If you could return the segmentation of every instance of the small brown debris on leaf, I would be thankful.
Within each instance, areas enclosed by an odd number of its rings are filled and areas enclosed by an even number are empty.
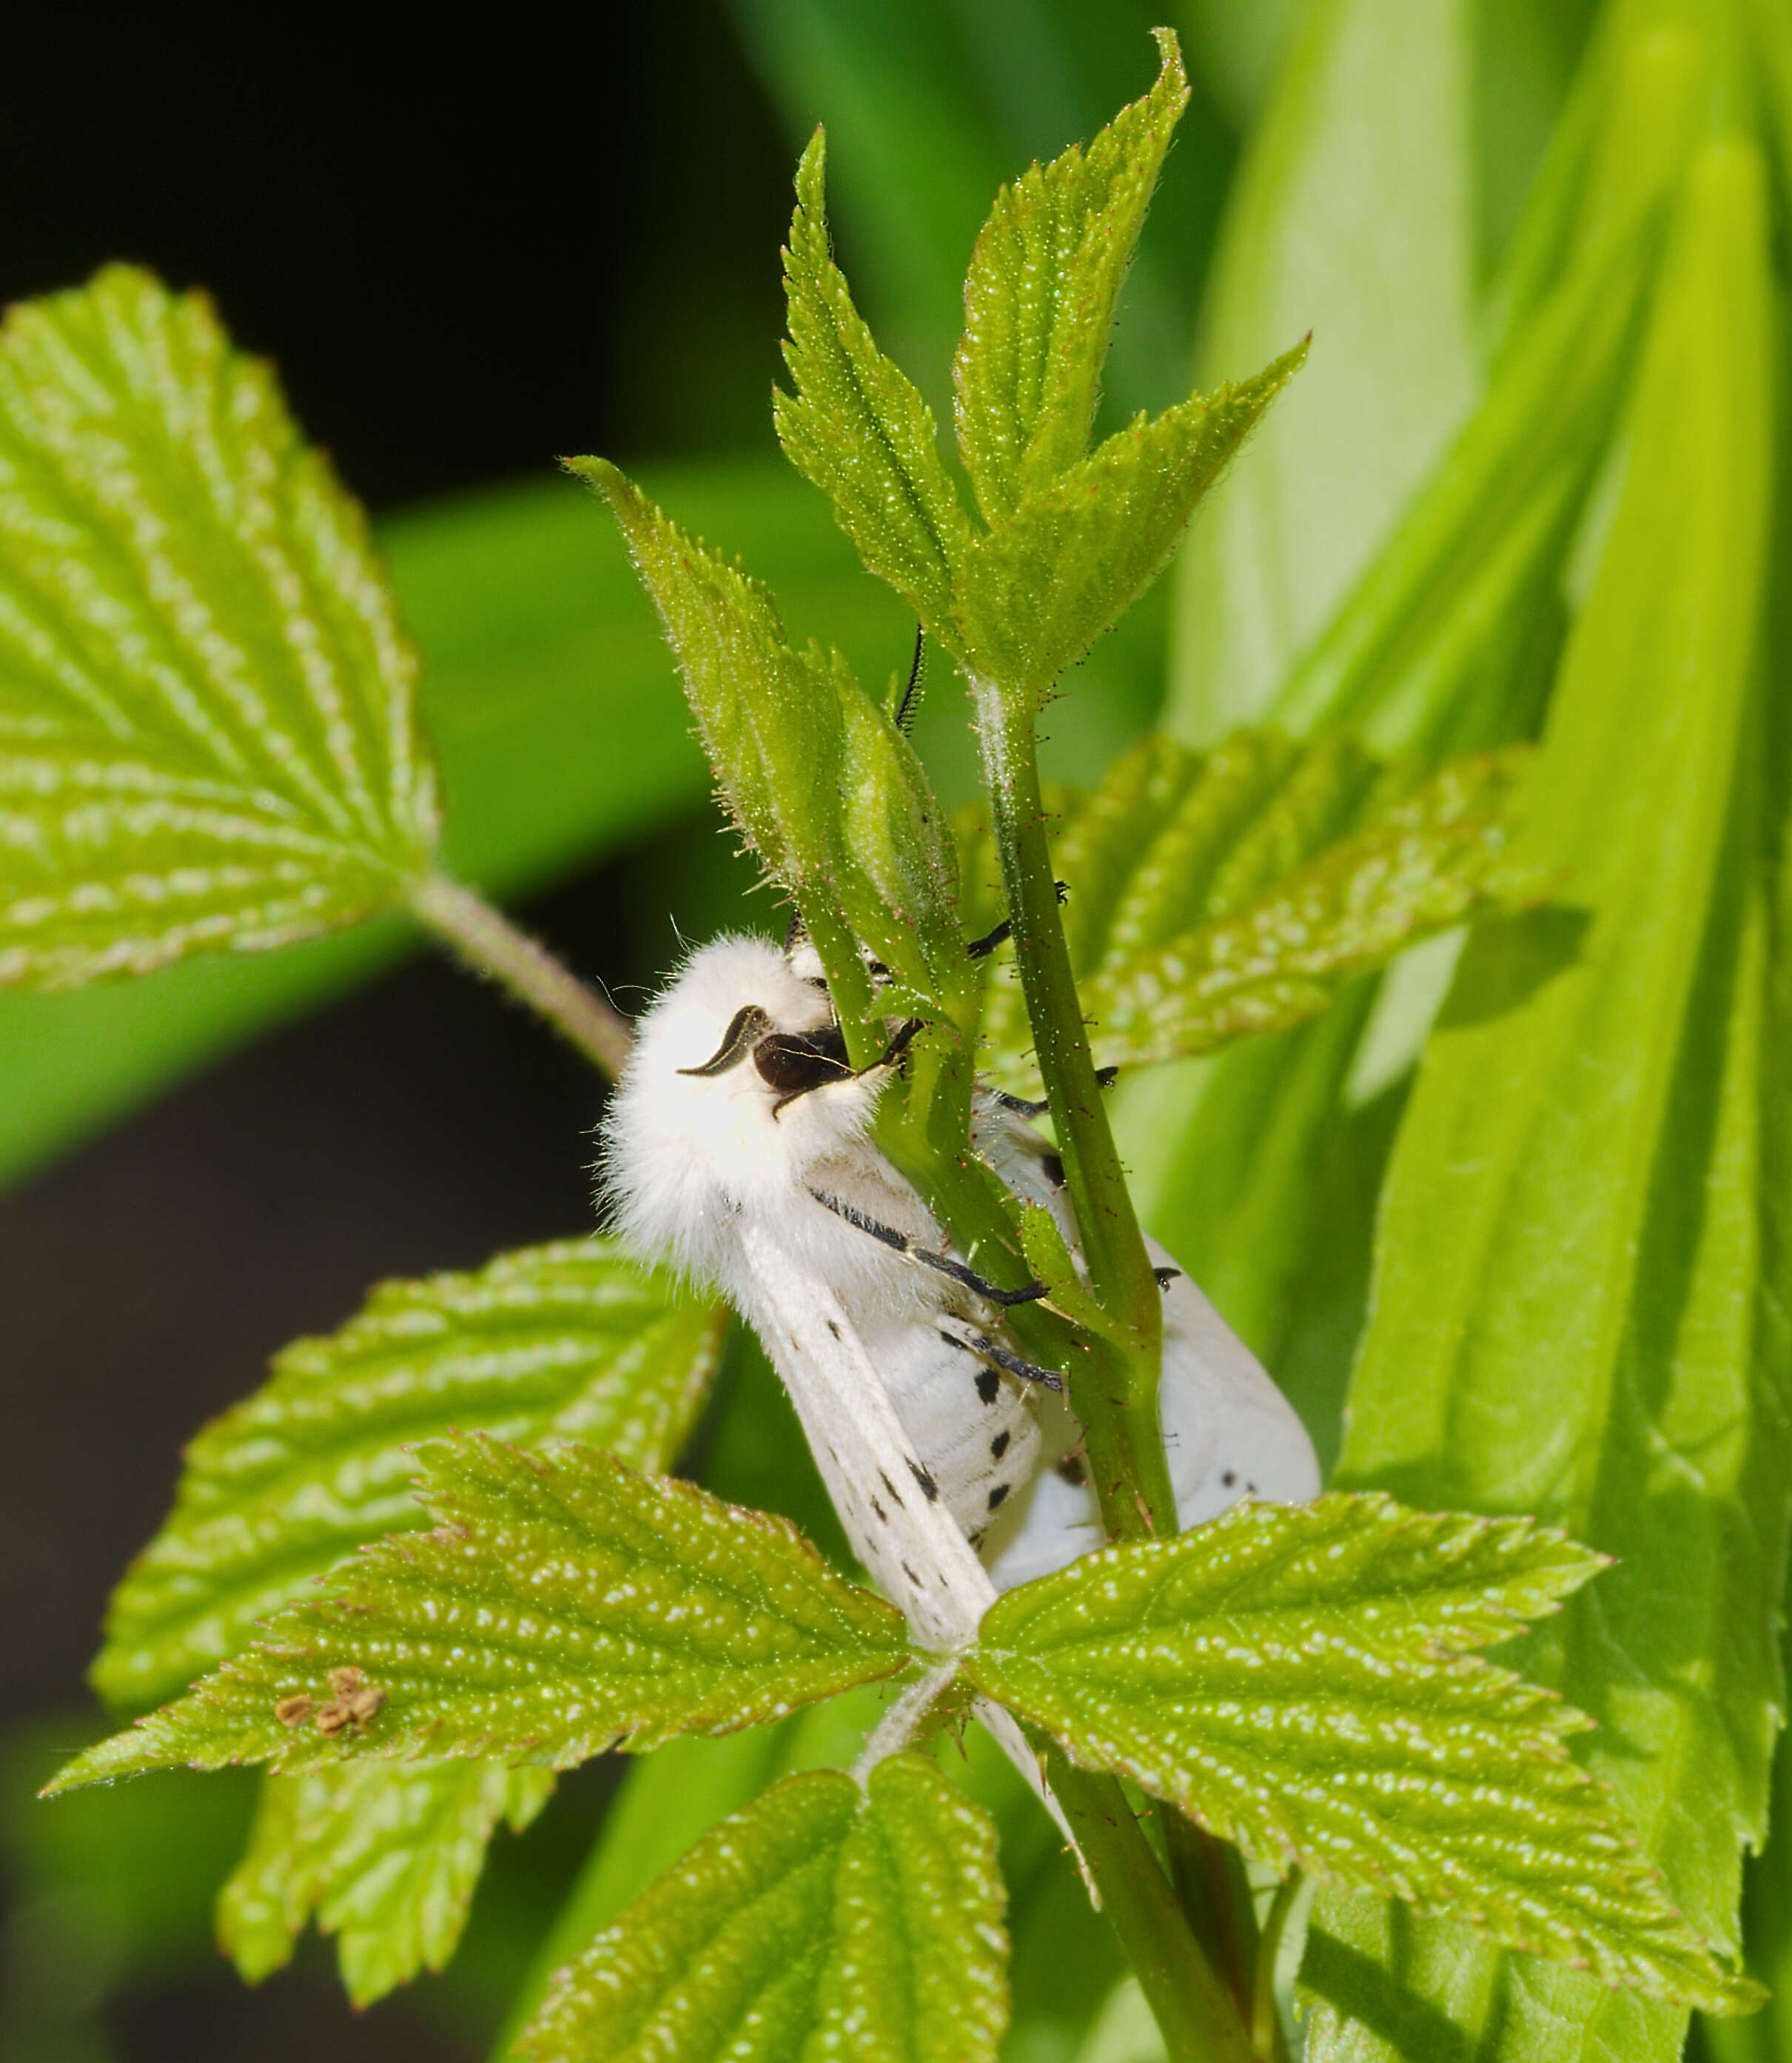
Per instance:
[[[315,1709],[315,1700],[307,1694],[300,1694],[280,1699],[274,1707],[275,1715],[279,1723],[290,1727],[297,1727],[310,1718]]]
[[[377,1715],[386,1700],[384,1691],[368,1683],[361,1671],[352,1666],[341,1666],[330,1671],[328,1681],[335,1701],[318,1710],[316,1719],[317,1729],[327,1737],[333,1737],[352,1725],[364,1727]]]

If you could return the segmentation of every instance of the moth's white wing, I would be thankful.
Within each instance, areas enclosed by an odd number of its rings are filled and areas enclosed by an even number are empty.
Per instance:
[[[1180,1527],[1209,1520],[1248,1495],[1278,1502],[1304,1502],[1320,1494],[1317,1459],[1303,1423],[1268,1374],[1187,1274],[1178,1271],[1165,1290],[1159,1415]],[[1017,1504],[1016,1514],[990,1536],[989,1566],[998,1591],[1055,1571],[1103,1542],[1094,1491],[1085,1482],[1067,1480],[1049,1458]],[[1066,1415],[1046,1430],[1048,1458],[1075,1454],[1075,1423]],[[1175,1261],[1159,1244],[1147,1240],[1154,1264],[1175,1269]]]
[[[1270,1376],[1187,1274],[1178,1274],[1163,1293],[1164,1344],[1159,1413],[1179,1522],[1185,1528],[1215,1517],[1246,1495],[1280,1503],[1304,1502],[1318,1496],[1321,1487],[1317,1460],[1304,1424]],[[1148,1241],[1155,1263],[1175,1265],[1162,1246]]]
[[[773,1232],[743,1221],[737,1233],[746,1272],[747,1312],[787,1389],[853,1548],[886,1595],[903,1611],[921,1644],[948,1651],[970,1645],[996,1591],[990,1577],[938,1495],[938,1488],[901,1424],[845,1302],[826,1281],[796,1269]]]

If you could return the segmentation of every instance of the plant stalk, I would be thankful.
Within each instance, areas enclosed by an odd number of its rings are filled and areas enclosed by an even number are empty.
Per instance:
[[[633,1036],[627,1023],[602,997],[477,894],[436,874],[424,877],[410,893],[410,907],[416,917],[472,969],[507,989],[547,1022],[609,1078],[614,1080],[627,1059]]]
[[[997,684],[974,678],[971,683],[982,762],[1023,994],[1093,1293],[1124,1331],[1123,1347],[1096,1344],[1089,1357],[1096,1365],[1073,1381],[1073,1403],[1086,1428],[1091,1469],[1109,1536],[1120,1541],[1175,1533],[1177,1518],[1159,1430],[1157,1400],[1161,1338],[1161,1295],[1135,1212],[1098,1084],[1056,898],[1030,713],[1017,713]]]
[[[1116,1778],[1077,1768],[1054,1747],[1047,1750],[1047,1776],[1077,1835],[1113,1927],[1163,2036],[1169,2063],[1256,2063],[1250,2033],[1227,1987],[1215,1971],[1195,1936]]]
[[[1184,1915],[1227,1983],[1240,2013],[1252,2013],[1258,1982],[1260,1938],[1253,1901],[1241,1856],[1235,1847],[1211,1834],[1178,1809],[1166,1804],[1159,1808],[1159,1824],[1163,1831],[1171,1878]]]

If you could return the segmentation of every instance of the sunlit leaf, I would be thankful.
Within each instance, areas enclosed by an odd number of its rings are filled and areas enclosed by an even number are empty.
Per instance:
[[[1571,955],[1547,923],[1490,928],[1470,941],[1406,1112],[1380,1208],[1373,1317],[1356,1373],[1340,1474],[1420,1501],[1537,1512],[1617,1558],[1593,1610],[1572,1609],[1527,1664],[1602,1723],[1588,1749],[1692,1923],[1720,1944],[1734,1942],[1742,1843],[1761,1837],[1781,1689],[1777,1619],[1789,1504],[1784,1357],[1761,1321],[1762,1080],[1784,1057],[1762,1044],[1762,930],[1754,784],[1762,754],[1748,729],[1771,509],[1765,442],[1775,332],[1759,159],[1734,139],[1701,151],[1660,284],[1632,410],[1622,489],[1564,663],[1537,767],[1521,850],[1556,870],[1590,919]],[[1440,2038],[1503,2061],[1559,2053],[1559,2029],[1573,2022],[1582,2056],[1652,2063],[1680,2054],[1685,2017],[1530,1964],[1507,1964],[1428,1924],[1391,1932],[1369,1908],[1322,1900],[1307,1980],[1320,1996],[1312,2054],[1354,2060],[1436,2053]],[[1397,2001],[1385,2020],[1360,2025],[1366,1997]]]
[[[1231,193],[1202,324],[1197,373],[1207,381],[1230,376],[1312,332],[1312,361],[1195,528],[1178,574],[1165,726],[1189,742],[1207,743],[1263,716],[1287,667],[1319,632],[1473,400],[1480,383],[1474,238],[1473,66],[1477,17],[1467,0],[1440,0],[1415,13],[1400,0],[1317,0],[1304,8]]]
[[[998,1600],[966,1667],[974,1681],[1087,1767],[1119,1771],[1277,1868],[1300,1867],[1336,1888],[1395,1896],[1428,1912],[1446,1911],[1505,1943],[1592,1968],[1606,1980],[1706,2004],[1743,1995],[1674,1912],[1598,1785],[1569,1755],[1565,1739],[1587,1723],[1552,1695],[1473,1655],[1547,1612],[1597,1570],[1597,1557],[1527,1522],[1415,1514],[1382,1498],[1332,1496],[1303,1507],[1248,1502],[1176,1539],[1106,1550]]]
[[[271,947],[395,905],[428,863],[437,830],[435,778],[415,730],[415,663],[358,509],[319,454],[303,445],[267,366],[236,352],[202,297],[172,296],[147,274],[115,266],[80,288],[15,308],[0,336],[0,984],[66,987],[106,973],[141,973],[203,947]]]
[[[1038,708],[1062,673],[1078,662],[1162,571],[1198,502],[1218,477],[1270,403],[1304,361],[1305,345],[1287,352],[1256,376],[1191,398],[1153,419],[1143,415],[1023,502],[966,552],[954,589],[955,636],[946,637],[974,669]]]
[[[563,1769],[617,1745],[641,1751],[685,1731],[725,1731],[903,1670],[910,1659],[901,1615],[878,1597],[834,1572],[787,1522],[728,1506],[688,1482],[637,1474],[614,1458],[568,1443],[535,1455],[474,1434],[426,1448],[424,1495],[437,1529],[379,1543],[332,1572],[326,1599],[288,1607],[268,1620],[263,1639],[172,1703],[79,1757],[55,1779],[52,1790],[160,1767],[261,1762],[279,1772],[332,1767],[355,1751],[384,1757],[507,1759]]]
[[[1519,747],[1461,762],[1416,790],[1336,732],[1308,748],[1268,732],[1240,734],[1205,754],[1152,736],[1122,758],[1091,795],[1059,795],[1053,863],[1066,885],[1066,928],[1098,1064],[1121,1066],[1201,1055],[1245,1034],[1286,1028],[1328,1008],[1344,983],[1420,939],[1472,915],[1536,902],[1549,884],[1541,869],[1516,867],[1508,852],[1525,753]],[[1031,1036],[1016,984],[997,979],[984,1015],[987,1064],[1010,1086],[1028,1082]],[[967,875],[983,873],[974,817],[965,819]]]
[[[872,1015],[858,942],[866,944],[921,998],[938,999],[950,1013],[969,981],[955,912],[954,862],[945,826],[915,753],[888,715],[866,696],[838,655],[791,645],[769,590],[681,530],[604,460],[587,458],[573,464],[608,499],[666,629],[712,765],[735,822],[769,873],[798,902],[844,1014]]]
[[[484,1431],[516,1445],[575,1436],[649,1472],[669,1467],[681,1448],[715,1373],[725,1318],[714,1305],[674,1296],[670,1278],[625,1258],[612,1242],[583,1239],[516,1251],[476,1272],[385,1284],[338,1333],[293,1344],[276,1357],[271,1381],[199,1433],[191,1444],[174,1510],[115,1591],[93,1680],[114,1706],[134,1711],[174,1693],[247,1642],[255,1623],[362,1542],[429,1522],[414,1499],[412,1444],[454,1430]]]
[[[907,1755],[878,1764],[864,1788],[838,1771],[791,1776],[720,1826],[628,1908],[567,1970],[519,2046],[532,2063],[581,2063],[588,2058],[790,2063],[816,2053],[843,2053],[901,2063],[992,2063],[1008,2017],[1003,1897],[988,1818],[925,1761]]]
[[[966,328],[954,363],[957,439],[985,519],[994,525],[1050,487],[1083,458],[1092,425],[1117,302],[1171,133],[1188,97],[1175,36],[1158,30],[1161,74],[1148,95],[1125,109],[1084,148],[1077,145],[1002,189],[973,251],[964,288]]]
[[[876,345],[831,255],[825,215],[825,141],[818,131],[804,155],[798,175],[798,203],[785,259],[790,337],[784,350],[795,392],[775,396],[773,420],[787,456],[826,496],[866,563],[909,600],[924,623],[934,627],[950,622],[951,580],[970,537],[970,525],[939,454],[933,416],[909,380]]]
[[[335,1935],[344,1987],[355,2005],[367,2005],[424,1969],[442,1969],[457,1947],[489,1839],[501,1819],[520,1832],[544,1805],[555,1783],[551,1771],[476,1761],[408,1765],[364,1759],[293,1777],[267,1777],[247,1851],[219,1896],[219,1939],[242,1976],[252,1983],[285,1965],[313,1912],[322,1932]]]

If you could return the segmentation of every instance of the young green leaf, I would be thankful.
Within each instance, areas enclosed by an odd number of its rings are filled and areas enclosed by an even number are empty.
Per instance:
[[[677,528],[607,461],[582,458],[571,466],[606,497],[665,626],[711,762],[736,823],[769,871],[798,901],[846,1012],[858,994],[862,1016],[874,1015],[856,943],[840,932],[842,917],[920,1000],[955,1014],[970,987],[956,915],[954,859],[943,821],[917,756],[888,715],[864,694],[839,656],[790,646],[770,593],[749,576]]]
[[[863,1789],[840,1771],[818,1771],[788,1778],[721,1824],[639,1898],[567,1970],[518,2046],[531,2063],[579,2063],[599,2055],[616,2063],[799,2062],[804,2057],[839,2052],[892,2063],[993,2063],[1008,2018],[1003,1896],[988,1816],[921,1759],[906,1755],[877,1764]]]
[[[1413,791],[1399,767],[1383,768],[1338,732],[1304,747],[1267,731],[1240,734],[1206,754],[1150,736],[1120,758],[1093,794],[1059,796],[1053,864],[1068,887],[1065,925],[1098,1064],[1121,1065],[1202,1055],[1246,1033],[1284,1028],[1325,1010],[1346,980],[1467,916],[1526,906],[1541,899],[1547,877],[1509,858],[1513,802],[1526,762],[1522,747],[1461,761]],[[998,1081],[1016,1087],[1030,1081],[1030,1032],[1014,984],[992,983],[983,1019],[988,1066]],[[967,819],[966,874],[986,873]]]
[[[396,905],[428,864],[437,830],[435,780],[412,713],[416,666],[358,508],[294,426],[268,368],[235,352],[204,299],[172,295],[145,272],[113,266],[86,287],[15,308],[0,332],[0,985],[66,987],[107,973],[141,973],[203,947],[271,947]]]
[[[950,627],[953,577],[970,540],[971,527],[938,452],[934,417],[909,380],[878,348],[830,252],[825,211],[825,138],[818,129],[802,156],[797,178],[798,200],[785,259],[790,336],[784,352],[796,391],[774,394],[774,423],[790,462],[826,494],[866,565],[907,598],[923,623],[937,634]]]
[[[1083,458],[1093,423],[1115,307],[1171,133],[1187,101],[1187,85],[1175,33],[1159,29],[1160,76],[1147,95],[1127,108],[1084,149],[1077,145],[1002,189],[974,247],[963,288],[966,326],[954,363],[957,440],[985,520],[994,526],[1047,489]]]
[[[685,1731],[724,1731],[774,1718],[798,1704],[901,1672],[910,1661],[903,1622],[894,1607],[835,1572],[788,1522],[729,1506],[680,1480],[638,1475],[615,1458],[566,1442],[547,1458],[474,1434],[426,1447],[424,1495],[438,1527],[378,1543],[332,1573],[332,1595],[275,1614],[263,1639],[169,1705],[75,1759],[48,1787],[52,1791],[155,1767],[262,1762],[277,1771],[330,1767],[355,1750],[383,1757],[505,1759],[564,1769],[618,1745],[641,1751]]]
[[[1203,1053],[1244,1034],[1284,1028],[1323,1011],[1347,979],[1384,963],[1408,946],[1473,916],[1524,909],[1543,899],[1549,877],[1509,858],[1511,794],[1525,757],[1519,748],[1457,766],[1356,835],[1337,844],[1229,917],[1215,919],[1160,944],[1103,960],[1082,988],[1083,1001],[1098,1025],[1091,1044],[1099,1064],[1169,1060]]]
[[[1255,377],[1191,397],[1153,419],[1143,415],[1023,503],[966,550],[954,589],[954,629],[944,637],[971,668],[1037,710],[1061,674],[1080,659],[1163,571],[1199,499],[1214,483],[1266,408],[1305,360],[1304,342],[1284,354]]]
[[[247,1852],[219,1896],[219,1939],[242,1976],[252,1984],[285,1965],[314,1911],[321,1932],[335,1935],[344,1987],[355,2005],[368,2005],[424,1969],[441,1970],[457,1948],[489,1839],[501,1819],[519,1832],[539,1813],[554,1787],[552,1771],[481,1762],[405,1764],[368,1760],[263,1780],[261,1804]]]
[[[412,1494],[414,1443],[455,1430],[480,1430],[522,1446],[562,1435],[602,1446],[644,1471],[665,1470],[676,1459],[707,1394],[719,1357],[726,1315],[717,1306],[675,1296],[669,1277],[633,1262],[610,1241],[585,1239],[516,1251],[474,1273],[386,1283],[339,1333],[284,1349],[263,1388],[214,1421],[191,1442],[173,1511],[115,1592],[93,1682],[115,1707],[135,1711],[171,1695],[247,1643],[254,1625],[360,1544],[386,1532],[428,1524]]]
[[[1056,1739],[1075,1762],[1122,1773],[1277,1868],[1300,1867],[1336,1888],[1392,1896],[1473,1924],[1499,1941],[1591,1968],[1607,1981],[1701,2003],[1736,2001],[1743,1991],[1673,1911],[1599,1785],[1569,1757],[1565,1737],[1588,1723],[1553,1696],[1473,1654],[1549,1611],[1599,1568],[1600,1558],[1526,1522],[1412,1513],[1383,1498],[1331,1495],[1304,1507],[1247,1503],[1178,1538],[1107,1550],[998,1600],[966,1671],[981,1689]]]

